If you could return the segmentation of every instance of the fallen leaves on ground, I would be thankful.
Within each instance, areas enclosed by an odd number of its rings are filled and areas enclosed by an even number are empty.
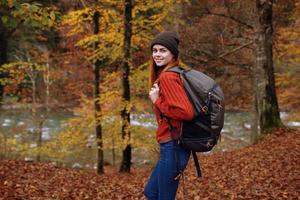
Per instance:
[[[229,152],[217,153],[205,155],[198,155],[202,169],[203,174],[203,178],[197,178],[193,163],[191,159],[179,188],[177,198],[178,200],[229,199],[291,199],[295,200],[300,199],[300,135],[299,131],[288,129],[277,129],[261,143],[242,149]],[[118,173],[116,168],[110,167],[105,168],[106,173],[100,176],[94,172],[72,170],[72,169],[58,167],[50,163],[41,163],[5,160],[0,162],[0,200],[73,200],[95,199],[108,200],[136,200],[145,199],[143,196],[143,188],[150,172],[150,168],[145,168],[133,169],[131,174]]]

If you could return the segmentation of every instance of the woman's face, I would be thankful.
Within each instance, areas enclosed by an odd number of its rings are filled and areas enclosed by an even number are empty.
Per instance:
[[[161,45],[157,44],[155,44],[152,48],[152,57],[157,66],[163,66],[168,64],[173,58],[174,57],[172,53],[165,47]]]

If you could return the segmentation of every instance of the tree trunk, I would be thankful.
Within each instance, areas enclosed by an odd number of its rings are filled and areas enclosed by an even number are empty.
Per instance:
[[[256,4],[258,20],[257,24],[256,39],[255,41],[256,45],[256,63],[254,71],[255,75],[254,77],[255,85],[255,94],[258,118],[257,119],[258,130],[259,134],[267,133],[271,128],[283,126],[280,118],[278,104],[276,94],[273,62],[272,43],[273,30],[272,21],[272,10],[273,0],[256,0]]]
[[[6,159],[7,151],[7,137],[4,133],[3,135],[0,135],[0,142],[1,146],[0,155],[0,160],[2,160]]]
[[[0,20],[0,67],[7,62],[7,30],[6,28],[2,22],[2,20]],[[3,103],[4,87],[1,83],[0,85],[0,107],[1,107]],[[0,75],[0,79],[4,78],[7,76],[4,74],[2,74],[3,72]],[[2,16],[0,12],[0,17]]]
[[[47,58],[46,69],[44,73],[44,82],[46,86],[45,99],[46,114],[46,118],[48,118],[50,108],[49,107],[50,88],[50,74],[49,59],[49,55],[47,52]]]
[[[112,138],[112,165],[115,166],[116,155],[115,150],[115,146],[114,135]]]
[[[103,148],[102,133],[101,120],[102,114],[101,116],[100,97],[100,68],[102,63],[100,60],[96,60],[94,64],[94,75],[95,79],[94,88],[94,96],[95,116],[96,128],[97,148],[97,173],[100,174],[104,173],[104,161]],[[93,16],[94,29],[94,33],[96,36],[99,32],[99,21],[100,13],[96,10]],[[96,42],[94,48],[98,48],[98,44]]]
[[[41,128],[38,124],[39,118],[37,115],[37,109],[36,92],[36,88],[35,73],[33,65],[30,71],[31,73],[31,75],[29,75],[31,79],[32,87],[32,106],[31,110],[32,114],[32,120],[34,125],[35,131],[34,131],[37,135],[37,139],[36,143],[37,145],[36,149],[37,149],[36,159],[39,163],[41,160],[40,149],[42,145],[42,132]]]
[[[124,34],[124,53],[123,74],[122,78],[123,88],[123,94],[122,96],[125,103],[123,110],[121,111],[122,123],[122,137],[126,146],[124,150],[123,151],[123,158],[120,169],[121,172],[130,172],[131,162],[131,150],[130,137],[131,139],[130,132],[130,107],[129,109],[130,101],[130,86],[129,79],[131,59],[130,48],[131,50],[132,22],[132,4],[131,0],[125,0],[124,27],[125,25]]]
[[[257,92],[257,88],[254,89],[255,94],[253,98],[252,113],[252,127],[250,141],[253,144],[257,143],[259,139],[258,125],[259,119],[258,113],[258,109]],[[254,86],[256,82],[255,81],[257,80],[253,80]],[[254,73],[254,68],[253,70],[253,75]],[[253,77],[255,77],[254,75]]]

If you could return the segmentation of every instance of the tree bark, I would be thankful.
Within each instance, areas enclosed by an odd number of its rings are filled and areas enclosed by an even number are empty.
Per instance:
[[[0,20],[0,67],[7,62],[7,30],[3,23],[2,24],[2,20]],[[0,107],[1,107],[3,103],[4,87],[1,83],[0,85]],[[1,73],[0,75],[0,79],[5,78],[6,76],[6,74]],[[1,12],[0,14],[0,18],[2,16]]]
[[[254,68],[255,94],[255,103],[258,116],[257,120],[258,130],[259,134],[263,134],[268,132],[271,128],[283,126],[279,114],[279,109],[276,94],[274,73],[273,60],[273,37],[272,14],[272,10],[273,0],[256,0],[257,18],[258,16],[256,36],[255,40],[256,46],[256,64]]]
[[[131,47],[132,27],[132,1],[130,0],[125,0],[124,25],[124,54],[123,73],[122,80],[123,88],[123,92],[122,97],[125,104],[121,112],[122,122],[122,137],[124,141],[126,146],[124,150],[123,151],[123,157],[122,162],[120,168],[120,172],[130,172],[131,162],[131,150],[130,137],[131,139],[130,130],[130,110],[129,106],[130,102],[130,85],[129,80],[131,55],[130,51]]]
[[[103,150],[102,131],[101,120],[102,114],[101,116],[100,96],[100,68],[102,63],[100,60],[96,60],[94,64],[94,75],[95,79],[94,86],[94,98],[95,116],[95,120],[96,124],[95,129],[96,129],[97,149],[97,173],[100,174],[104,173],[104,159]],[[95,11],[93,17],[94,33],[96,36],[99,32],[99,23],[100,13],[97,11]],[[94,44],[94,48],[98,48],[98,43]]]

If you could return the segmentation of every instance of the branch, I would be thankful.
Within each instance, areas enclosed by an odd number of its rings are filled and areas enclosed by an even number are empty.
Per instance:
[[[211,62],[218,61],[216,60],[222,59],[223,61],[230,62],[226,60],[222,57],[224,57],[230,54],[234,53],[239,50],[244,48],[254,43],[254,41],[250,41],[252,42],[249,42],[232,50],[219,55],[216,57],[212,57],[211,54],[207,53],[203,51],[200,52],[210,57],[209,59],[206,59],[192,58],[198,62],[202,63],[207,64]],[[246,64],[240,64],[243,65],[248,65]],[[238,63],[237,65],[239,65]]]
[[[85,0],[80,0],[80,1],[84,8],[86,8],[87,7],[84,1]]]
[[[215,13],[211,12],[208,8],[206,9],[207,13],[204,13],[208,15],[212,15],[221,17],[229,19],[238,23],[248,28],[249,29],[253,30],[255,28],[252,25],[248,24],[247,23],[240,20],[232,16],[230,16],[220,13]]]
[[[217,59],[219,59],[235,52],[248,46],[254,43],[254,41],[250,41],[252,42],[249,42],[232,50],[228,52],[226,52],[218,56],[217,55]]]
[[[239,66],[243,68],[250,69],[249,65],[250,66],[254,63],[249,62],[251,63],[239,63],[232,61],[230,61],[224,58],[221,58],[224,63],[228,65]]]

